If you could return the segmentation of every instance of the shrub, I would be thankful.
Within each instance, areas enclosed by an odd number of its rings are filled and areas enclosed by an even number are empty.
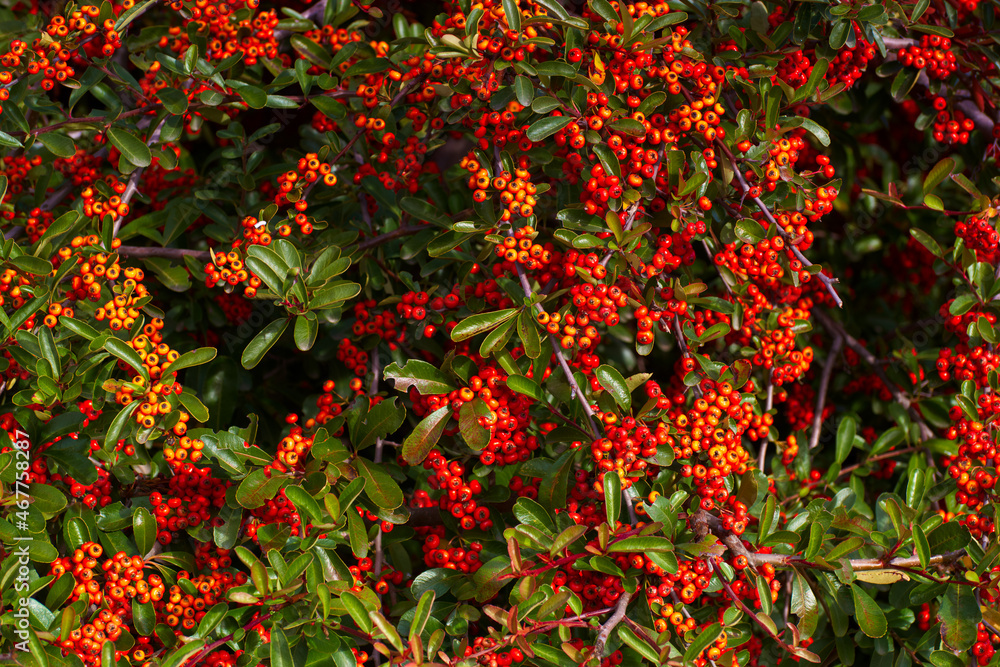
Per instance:
[[[327,0],[259,5],[259,0],[116,0],[95,5],[13,0],[0,16],[2,195],[0,518],[3,659],[32,667],[415,665],[473,666],[873,664],[991,665],[1000,634],[996,508],[998,380],[997,90],[995,4],[972,1],[897,3],[492,0],[415,3]]]

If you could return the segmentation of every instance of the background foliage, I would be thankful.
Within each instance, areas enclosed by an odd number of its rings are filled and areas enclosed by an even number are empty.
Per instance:
[[[766,665],[802,661],[833,665],[997,664],[999,571],[995,517],[998,307],[996,3],[950,0],[874,3],[547,0],[284,3],[130,0],[88,5],[6,0],[0,14],[0,307],[0,423],[2,660],[31,667],[414,665]]]

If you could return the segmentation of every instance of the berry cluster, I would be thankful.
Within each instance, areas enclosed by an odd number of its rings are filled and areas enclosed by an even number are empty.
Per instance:
[[[937,35],[922,35],[919,45],[905,46],[899,49],[897,56],[899,62],[906,66],[910,66],[925,70],[930,78],[940,80],[948,79],[958,68],[958,58],[952,50],[951,39]]]

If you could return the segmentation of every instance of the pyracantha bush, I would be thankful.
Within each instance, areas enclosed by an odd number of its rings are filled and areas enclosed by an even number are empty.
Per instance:
[[[996,4],[965,0],[831,4],[799,1],[401,0],[108,0],[95,4],[7,0],[0,11],[0,626],[3,663],[36,667],[606,666],[998,665],[1000,551],[997,530],[1000,142]]]

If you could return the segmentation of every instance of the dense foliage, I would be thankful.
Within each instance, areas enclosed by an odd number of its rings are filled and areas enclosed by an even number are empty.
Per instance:
[[[1000,265],[998,242],[1000,55],[995,3],[959,0],[905,2],[513,0],[313,0],[312,4],[234,0],[106,0],[97,4],[5,0],[0,15],[0,354],[0,624],[5,662],[33,667],[442,665],[446,667],[837,664],[950,666],[1000,664],[1000,546],[996,531]]]

